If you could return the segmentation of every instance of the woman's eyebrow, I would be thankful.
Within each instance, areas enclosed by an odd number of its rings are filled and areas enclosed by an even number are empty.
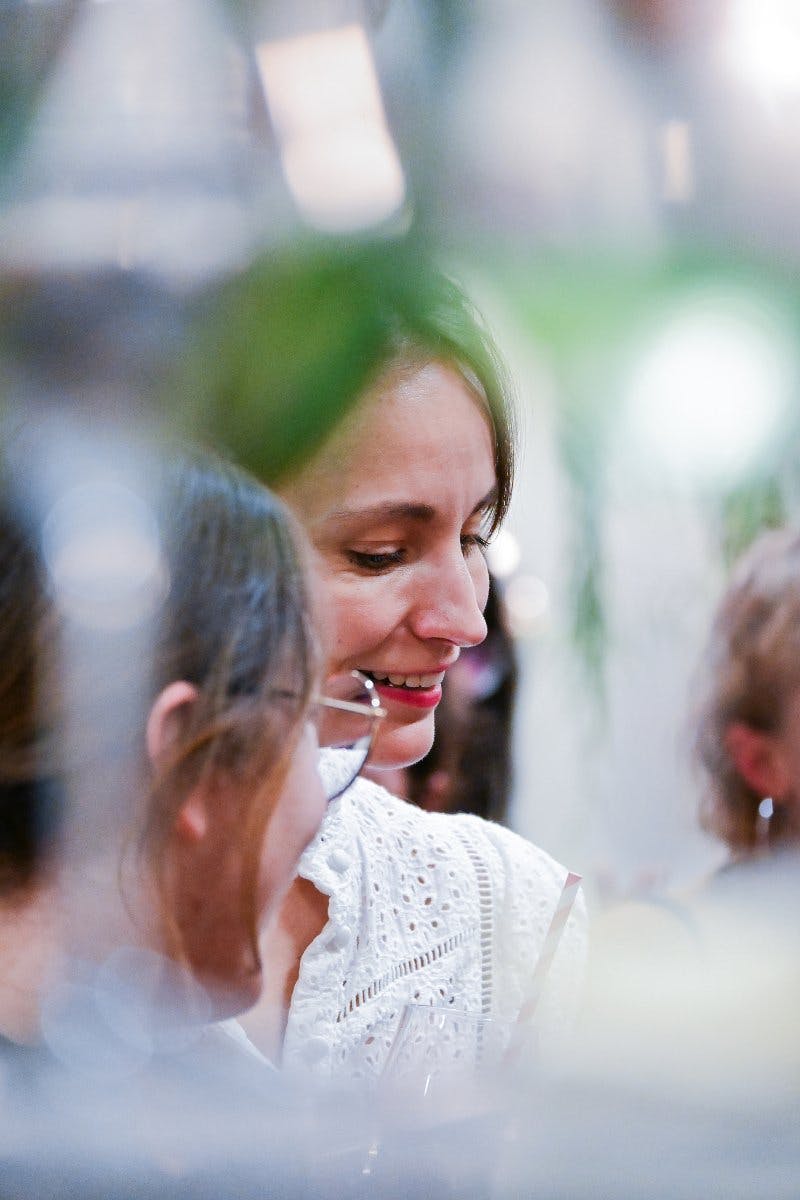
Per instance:
[[[431,505],[414,502],[400,502],[388,501],[359,508],[349,508],[333,510],[326,514],[326,522],[376,521],[408,520],[427,522],[435,517],[435,509]]]
[[[406,520],[421,522],[430,522],[436,515],[436,509],[431,505],[419,502],[407,501],[389,501],[357,508],[343,508],[329,511],[325,517],[325,523],[331,523],[361,521],[379,522],[383,521]],[[496,502],[497,489],[495,485],[475,506],[470,515],[474,516],[488,509]]]

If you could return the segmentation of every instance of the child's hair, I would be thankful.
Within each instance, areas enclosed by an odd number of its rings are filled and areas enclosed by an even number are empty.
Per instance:
[[[61,815],[62,787],[45,746],[50,740],[49,722],[45,710],[45,697],[54,702],[46,683],[47,665],[56,662],[55,620],[48,598],[45,575],[23,516],[6,496],[0,503],[0,716],[0,896],[25,887],[36,878],[44,866]]]
[[[701,666],[703,694],[695,714],[695,754],[707,773],[709,785],[700,810],[703,827],[720,837],[736,855],[752,852],[759,842],[759,807],[763,799],[740,775],[726,746],[726,733],[733,722],[743,722],[760,732],[775,733],[780,729],[790,694],[800,686],[800,530],[784,529],[762,533],[735,565],[727,588],[717,609]],[[768,831],[770,842],[780,841],[780,811],[777,806]]]
[[[129,814],[144,861],[165,898],[164,852],[175,815],[190,787],[218,770],[239,780],[245,799],[241,832],[242,914],[257,947],[257,877],[264,830],[301,730],[318,673],[318,649],[311,622],[305,573],[297,547],[294,522],[278,499],[245,473],[209,455],[181,453],[159,468],[157,511],[169,585],[155,620],[147,699],[148,706],[169,682],[185,679],[199,692],[166,762],[153,771],[139,811]],[[66,776],[57,674],[61,622],[38,551],[38,536],[28,517],[5,496],[0,505],[0,895],[36,882],[46,865],[63,816]],[[109,753],[138,752],[132,770],[144,765],[144,712],[140,728],[125,747],[109,747]]]

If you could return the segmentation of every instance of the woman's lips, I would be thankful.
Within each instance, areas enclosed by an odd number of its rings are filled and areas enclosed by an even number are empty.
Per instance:
[[[372,678],[376,690],[383,701],[403,705],[417,709],[433,709],[442,698],[442,685],[447,667],[453,664],[449,663],[435,670],[406,673],[382,670],[364,671]]]
[[[375,688],[382,700],[405,704],[411,707],[423,709],[431,709],[437,706],[442,697],[442,688],[440,682],[427,688],[417,687],[411,688],[393,685],[388,682],[375,680]]]

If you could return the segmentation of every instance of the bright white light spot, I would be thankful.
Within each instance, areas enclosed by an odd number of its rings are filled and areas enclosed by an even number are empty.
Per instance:
[[[63,611],[74,620],[94,628],[121,629],[135,625],[147,617],[164,594],[166,577],[156,522],[148,506],[131,491],[117,484],[98,483],[72,488],[55,504],[44,521],[42,533],[43,555],[50,574],[57,602]]]
[[[665,123],[662,129],[662,138],[664,169],[664,197],[666,201],[678,204],[687,204],[694,196],[694,179],[691,130],[687,121],[672,120]]]
[[[508,579],[518,567],[521,560],[521,551],[516,537],[509,530],[501,529],[495,535],[486,552],[488,564],[493,575],[499,579]]]
[[[285,176],[299,209],[311,224],[328,231],[344,231],[367,227],[391,218],[403,207],[406,191],[402,168],[386,120],[378,81],[366,33],[359,24],[261,44],[256,47],[257,60],[275,132],[279,140]]]
[[[737,74],[767,100],[776,100],[789,95],[800,93],[800,6],[796,0],[733,0],[730,6],[723,46],[725,57]]]
[[[772,798],[766,796],[760,803],[758,809],[759,815],[764,819],[768,820],[773,816],[774,807]]]
[[[377,223],[392,215],[401,204],[404,196],[404,182],[397,157],[387,152],[387,137],[373,127],[355,124],[332,131],[323,139],[315,134],[306,138],[297,137],[284,148],[283,157],[285,175],[298,204],[310,221],[319,228],[331,231],[364,228]]]
[[[509,582],[504,593],[506,611],[512,633],[516,636],[525,636],[538,631],[544,624],[550,608],[550,596],[545,583],[538,577],[531,575],[520,575]]]
[[[787,411],[795,376],[795,356],[785,332],[770,314],[734,303],[730,296],[700,298],[686,305],[666,322],[641,352],[628,388],[628,419],[635,452],[674,476],[695,482],[729,482],[737,478],[760,458],[778,435]]]

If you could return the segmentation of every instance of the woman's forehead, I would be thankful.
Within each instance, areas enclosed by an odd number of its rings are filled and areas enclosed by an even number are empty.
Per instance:
[[[397,499],[408,499],[415,486],[440,492],[446,483],[452,488],[466,487],[475,494],[472,505],[482,498],[495,484],[493,434],[488,414],[458,371],[444,363],[431,362],[412,370],[388,373],[358,402],[311,461],[285,489],[284,495],[302,510],[319,509],[348,498],[345,506],[377,504],[389,490]],[[428,503],[427,495],[414,496],[421,503]]]

